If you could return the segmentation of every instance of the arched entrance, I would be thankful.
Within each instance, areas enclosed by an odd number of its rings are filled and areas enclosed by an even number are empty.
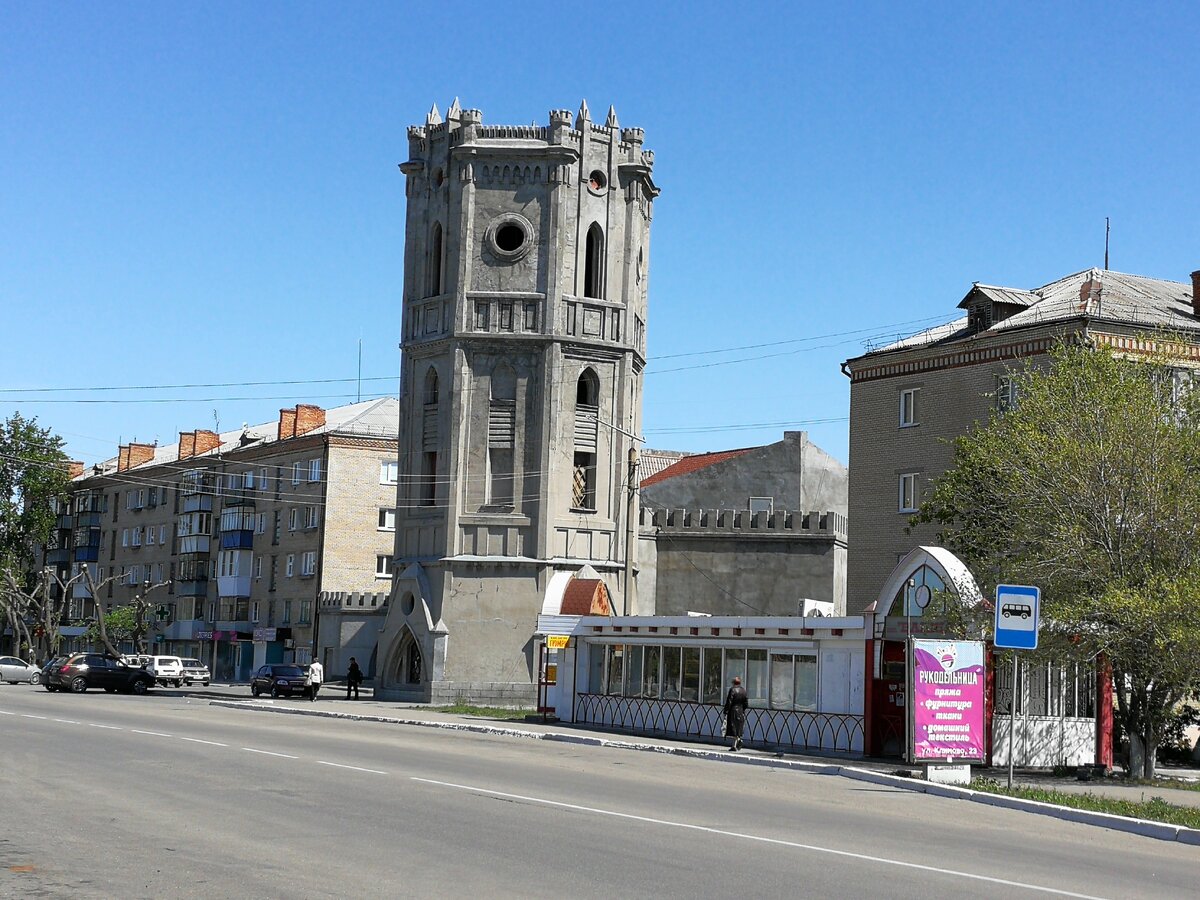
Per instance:
[[[423,675],[423,661],[420,646],[411,631],[405,629],[400,645],[399,651],[396,656],[396,670],[394,674],[396,684],[403,689],[413,689],[421,686]]]

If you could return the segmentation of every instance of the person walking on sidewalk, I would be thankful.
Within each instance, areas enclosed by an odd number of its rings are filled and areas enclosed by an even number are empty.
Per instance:
[[[310,697],[310,701],[315,701],[323,681],[324,674],[322,664],[315,659],[309,666],[306,679]]]
[[[359,689],[363,679],[363,674],[355,658],[350,657],[347,676],[347,700],[351,699],[351,693],[353,690],[353,699],[359,699]]]
[[[748,704],[748,693],[742,685],[740,677],[735,676],[726,698],[723,709],[726,715],[726,724],[725,735],[734,739],[730,751],[736,751],[742,748],[742,738]]]

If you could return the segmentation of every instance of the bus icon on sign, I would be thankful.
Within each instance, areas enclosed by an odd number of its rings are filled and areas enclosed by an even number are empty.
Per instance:
[[[1040,612],[1040,590],[1034,586],[1011,585],[999,584],[996,590],[994,646],[999,649],[1037,649]]]
[[[1020,603],[1004,603],[1001,607],[1001,615],[1005,618],[1018,617],[1022,619],[1028,619],[1034,614],[1031,605]]]

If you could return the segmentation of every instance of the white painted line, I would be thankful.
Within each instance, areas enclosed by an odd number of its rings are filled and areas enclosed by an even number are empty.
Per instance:
[[[109,725],[94,723],[87,723],[91,727],[95,727],[104,729],[117,730],[124,730],[117,726],[113,726]]]
[[[148,731],[139,730],[135,729],[131,729],[132,733],[140,734],[144,735],[166,737],[173,737],[170,734]]]
[[[554,807],[706,833],[810,851],[956,877],[1084,900],[1103,900],[1094,896],[1033,884],[933,866],[819,846],[681,822],[659,819],[632,814],[492,790],[483,788],[410,776],[411,780],[438,786]]]
[[[249,752],[278,757],[290,759],[299,759],[299,757],[286,754],[252,748],[243,747],[242,749]]]
[[[77,721],[71,720],[67,720],[55,718],[53,721],[66,724],[81,724]]]
[[[49,717],[39,715],[27,714],[20,714],[24,717],[34,719],[47,720]]]
[[[227,747],[228,745],[223,743],[187,737],[181,737],[180,739],[185,741],[208,745],[223,747]]]
[[[389,774],[383,771],[336,763],[318,760],[319,764],[346,769],[368,773],[384,775]]]
[[[11,715],[9,716],[16,715],[16,714],[12,712],[1,710],[0,709],[0,714],[7,715]]]

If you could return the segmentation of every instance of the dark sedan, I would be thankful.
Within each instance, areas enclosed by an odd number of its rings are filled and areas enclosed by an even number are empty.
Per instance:
[[[251,694],[256,697],[263,693],[268,693],[273,697],[300,695],[305,695],[307,691],[305,672],[298,665],[284,664],[268,664],[262,666],[255,672],[250,684]]]
[[[51,665],[46,683],[47,690],[53,691],[60,690],[81,693],[90,688],[101,688],[108,692],[146,693],[155,683],[154,677],[143,669],[127,666],[121,660],[94,653],[77,653],[56,667]]]

